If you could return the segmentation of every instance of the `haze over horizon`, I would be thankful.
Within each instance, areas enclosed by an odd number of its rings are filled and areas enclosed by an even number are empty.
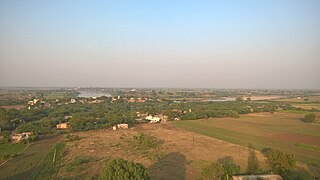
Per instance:
[[[48,1],[32,0],[28,1],[2,0],[0,4],[0,87],[12,86],[63,87],[78,87],[82,86],[113,87],[214,88],[305,89],[320,89],[320,0],[251,1],[247,0],[207,1],[105,1],[72,1]]]

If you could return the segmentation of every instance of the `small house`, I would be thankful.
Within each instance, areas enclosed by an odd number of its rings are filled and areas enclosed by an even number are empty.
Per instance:
[[[113,130],[122,129],[128,129],[129,127],[129,125],[127,124],[116,124],[118,125],[114,125],[112,128]]]
[[[19,142],[23,139],[28,139],[31,134],[32,136],[32,132],[23,132],[25,133],[15,134],[11,135],[11,139],[14,143],[18,143]]]
[[[161,118],[159,117],[147,116],[145,119],[150,121],[150,123],[156,123],[160,122]]]
[[[56,128],[59,129],[67,129],[68,127],[68,123],[60,123],[56,125]]]

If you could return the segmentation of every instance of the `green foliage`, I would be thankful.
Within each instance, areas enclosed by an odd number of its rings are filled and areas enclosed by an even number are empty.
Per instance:
[[[277,150],[272,149],[267,152],[267,161],[273,172],[277,173],[285,177],[289,171],[293,169],[295,167],[296,163],[295,157],[294,156],[290,154],[286,154],[278,150]]]
[[[228,156],[224,158],[218,160],[219,163],[222,164],[224,171],[223,178],[221,179],[229,179],[234,175],[238,174],[240,171],[240,166],[236,164],[235,163],[232,157],[230,156]]]
[[[312,113],[308,113],[310,114],[306,114],[304,118],[303,117],[302,121],[310,123],[315,121],[316,119],[316,115]]]
[[[214,162],[212,163],[208,166],[202,169],[202,172],[201,172],[203,179],[208,180],[218,180],[222,179],[223,176],[225,172],[224,171],[223,165],[220,163],[216,163]]]
[[[17,154],[13,154],[12,153],[8,154],[0,154],[0,160],[8,160],[9,159],[17,156]]]
[[[70,142],[75,141],[82,139],[80,137],[80,136],[73,134],[69,134],[66,136],[67,140],[68,141],[72,141]]]
[[[29,122],[24,124],[23,124],[19,126],[16,130],[20,133],[25,132],[33,132],[35,134],[47,134],[52,132],[52,129],[48,127],[43,126],[41,123],[42,122]]]
[[[311,180],[313,179],[310,173],[302,169],[299,169],[295,170],[290,170],[286,175],[285,177],[284,175],[284,180]]]
[[[141,133],[137,136],[134,136],[134,140],[135,140],[140,144],[150,148],[154,148],[158,146],[159,144],[159,143],[156,138],[155,138],[151,136],[143,134],[145,133]]]
[[[5,130],[12,130],[14,127],[15,126],[13,122],[11,121],[15,118],[15,114],[13,113],[9,113],[11,112],[15,112],[12,110],[6,110],[2,108],[0,108],[0,127],[2,131]]]
[[[298,147],[310,150],[312,150],[320,152],[320,145],[309,144],[301,143],[296,143],[295,145]]]
[[[0,144],[0,154],[3,155],[11,155],[9,156],[20,153],[26,146],[25,144],[21,143],[14,144],[8,143],[6,144]]]
[[[252,148],[252,146],[253,145],[249,144],[249,151],[248,160],[247,173],[252,174],[257,173],[259,169],[259,162],[256,155],[255,151]]]
[[[122,158],[116,158],[118,159],[113,159],[108,161],[105,165],[99,177],[99,180],[107,180],[111,179],[118,180],[127,180],[131,179],[142,180],[146,180],[150,179],[149,174],[147,170],[142,164],[136,163],[121,159]]]
[[[0,135],[1,137],[2,135],[2,139],[0,139],[0,144],[6,144],[10,142],[11,138],[10,139],[11,132],[9,131],[2,131]]]
[[[90,163],[88,162],[92,161],[92,158],[88,157],[77,157],[75,158],[74,158],[72,162],[66,165],[66,171],[70,172],[75,170],[76,169],[81,165],[86,163]]]

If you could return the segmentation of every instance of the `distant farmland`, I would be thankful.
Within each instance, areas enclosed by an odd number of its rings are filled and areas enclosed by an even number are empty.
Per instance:
[[[258,114],[245,115],[238,118],[218,118],[199,120],[184,121],[172,122],[172,125],[176,127],[181,128],[195,132],[239,145],[246,146],[251,142],[256,149],[260,150],[266,147],[276,148],[285,152],[293,154],[297,157],[297,160],[312,166],[312,169],[320,169],[320,124],[311,124],[303,123],[298,119],[304,116],[300,114],[278,113],[260,113]]]

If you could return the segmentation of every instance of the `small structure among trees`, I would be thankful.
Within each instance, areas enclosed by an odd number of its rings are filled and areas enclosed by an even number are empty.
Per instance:
[[[59,129],[67,129],[68,127],[68,123],[66,122],[62,123],[60,123],[56,125],[56,128]]]

